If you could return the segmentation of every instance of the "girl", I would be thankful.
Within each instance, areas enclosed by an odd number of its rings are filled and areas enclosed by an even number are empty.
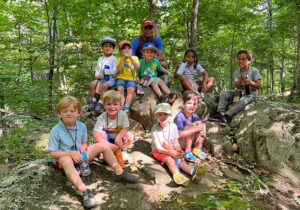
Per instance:
[[[154,158],[161,162],[162,165],[166,163],[171,173],[172,173],[174,182],[179,185],[188,186],[190,180],[182,174],[180,173],[180,169],[181,169],[188,174],[192,175],[192,181],[199,182],[202,176],[206,173],[206,169],[203,164],[199,166],[193,167],[187,164],[183,158],[183,152],[178,142],[179,135],[178,133],[177,126],[173,123],[168,120],[172,116],[171,107],[168,103],[161,103],[156,106],[155,115],[158,122],[154,125],[151,131],[152,137],[152,154]]]
[[[213,86],[215,81],[214,77],[209,77],[208,74],[202,67],[198,62],[197,54],[196,50],[192,49],[188,49],[185,53],[183,62],[179,62],[177,65],[175,72],[175,78],[177,78],[179,74],[181,84],[184,90],[193,90],[197,92],[197,93],[201,93],[202,92],[204,94]]]

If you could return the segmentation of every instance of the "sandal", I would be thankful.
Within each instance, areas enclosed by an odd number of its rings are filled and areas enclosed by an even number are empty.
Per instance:
[[[206,173],[206,168],[204,164],[200,164],[202,165],[196,167],[195,169],[195,173],[192,177],[192,181],[198,183],[199,183],[199,182],[201,179]]]
[[[189,184],[189,182],[190,180],[182,174],[178,172],[179,173],[174,173],[173,175],[173,179],[175,183],[179,185],[188,186]]]
[[[185,156],[184,154],[184,159],[189,162],[194,163],[195,161],[195,157],[192,153],[191,151],[187,151],[189,152],[184,152]]]

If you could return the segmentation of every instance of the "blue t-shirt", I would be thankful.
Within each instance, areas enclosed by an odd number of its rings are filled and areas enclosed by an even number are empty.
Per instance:
[[[53,127],[50,133],[49,141],[48,150],[53,151],[73,151],[77,149],[77,151],[80,151],[81,145],[82,143],[87,142],[87,129],[85,124],[81,122],[77,121],[76,122],[76,126],[73,128],[68,127],[64,125],[64,124],[61,120],[58,124]],[[75,147],[74,140],[76,143],[76,149]]]
[[[186,126],[190,125],[190,124],[200,120],[197,114],[193,113],[191,118],[187,118],[182,111],[178,113],[174,120],[174,122],[177,126],[178,130],[184,130]]]
[[[138,38],[134,38],[136,39],[133,39],[131,43],[132,47],[133,54],[132,55],[138,56],[139,59],[143,59],[142,58],[141,56],[143,54],[139,55],[140,54],[136,52],[139,45],[139,41]],[[163,45],[162,41],[160,37],[155,36],[155,47],[156,46],[158,50],[163,50]],[[148,42],[145,42],[142,37],[142,45],[140,50],[141,50],[141,53],[142,51],[143,47],[146,43],[150,43],[154,44],[152,41]]]

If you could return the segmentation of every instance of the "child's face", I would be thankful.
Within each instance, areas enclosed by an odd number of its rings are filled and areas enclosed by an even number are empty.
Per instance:
[[[105,56],[109,56],[112,55],[113,51],[114,51],[114,47],[112,43],[109,43],[107,42],[103,44],[102,49],[103,51]]]
[[[167,121],[170,115],[171,117],[171,114],[166,113],[162,112],[158,112],[157,114],[156,112],[156,117],[158,122],[161,124],[165,124]]]
[[[64,109],[59,112],[59,115],[62,119],[65,124],[66,125],[72,127],[70,126],[74,126],[77,119],[80,114],[73,104],[71,104],[71,105]]]
[[[147,61],[151,61],[153,58],[155,54],[155,51],[150,49],[146,49],[144,50],[143,51],[143,55],[145,56],[145,60]]]
[[[239,54],[237,57],[237,63],[240,68],[240,70],[247,70],[249,66],[251,63],[251,61],[249,61],[246,54],[242,53],[243,54]]]
[[[107,113],[109,118],[113,118],[117,116],[117,114],[121,107],[121,103],[116,100],[109,100],[104,103],[104,107]]]
[[[185,57],[185,61],[186,61],[188,65],[193,65],[195,60],[195,58],[194,53],[190,52],[188,52]]]
[[[194,113],[196,110],[198,106],[198,101],[197,96],[193,96],[190,100],[186,101],[187,102],[183,104],[184,106],[184,111],[190,114]]]

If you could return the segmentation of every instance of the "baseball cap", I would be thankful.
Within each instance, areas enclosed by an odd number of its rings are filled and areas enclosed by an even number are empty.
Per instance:
[[[143,48],[143,50],[150,49],[152,50],[157,51],[157,49],[155,45],[151,43],[146,43]]]
[[[129,41],[125,40],[123,41],[119,44],[119,49],[120,49],[126,44],[130,46],[131,48],[131,43]]]
[[[142,28],[144,28],[146,26],[153,26],[154,28],[154,22],[150,19],[145,19],[142,23]]]
[[[102,39],[101,44],[102,47],[104,43],[111,43],[115,48],[116,43],[115,39],[114,39],[110,37],[104,37],[106,38]]]
[[[166,103],[161,103],[157,105],[155,110],[155,114],[161,112],[169,114],[173,113],[172,112],[170,104]]]

